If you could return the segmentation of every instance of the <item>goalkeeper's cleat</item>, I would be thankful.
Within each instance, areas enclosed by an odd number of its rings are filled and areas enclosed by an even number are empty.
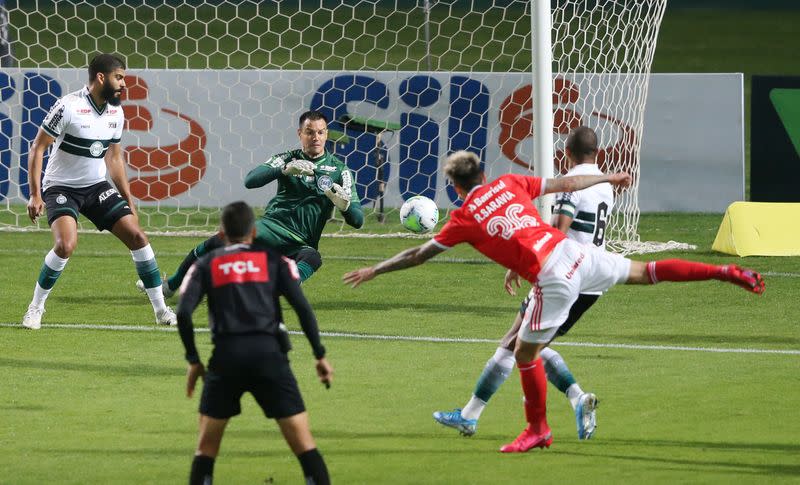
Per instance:
[[[456,408],[453,412],[440,411],[434,412],[433,416],[436,421],[441,424],[455,429],[459,431],[462,436],[470,437],[476,433],[477,425],[477,419],[465,419],[461,414],[461,408]]]
[[[29,306],[27,311],[23,317],[22,324],[25,328],[36,330],[41,329],[41,322],[42,316],[45,312],[44,307],[39,307]]]
[[[173,310],[169,307],[165,307],[165,309],[156,313],[156,322],[158,325],[173,326],[177,326],[177,319],[176,315]]]
[[[753,270],[739,267],[739,266],[731,264],[731,265],[722,266],[723,280],[728,281],[756,294],[762,294],[765,290],[765,283],[761,275],[757,272]]]
[[[596,410],[598,403],[595,393],[584,393],[579,396],[577,405],[575,409],[575,413],[578,437],[581,440],[587,440],[591,438],[596,428]]]
[[[165,299],[171,298],[177,291],[171,289],[168,284],[168,280],[165,274],[162,279],[162,283],[161,287],[162,289],[162,293]],[[140,292],[145,293],[146,289],[142,280],[140,278],[136,283],[136,287]]]
[[[504,453],[513,453],[526,452],[533,448],[549,448],[553,440],[551,431],[548,427],[545,432],[540,434],[533,433],[527,426],[526,429],[511,443],[504,445],[499,450]]]

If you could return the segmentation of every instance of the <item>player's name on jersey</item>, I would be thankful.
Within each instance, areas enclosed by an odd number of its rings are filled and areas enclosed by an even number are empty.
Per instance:
[[[506,187],[504,180],[499,180],[497,185],[491,188],[487,193],[482,196],[476,198],[470,202],[468,208],[472,213],[479,207],[487,200]]]

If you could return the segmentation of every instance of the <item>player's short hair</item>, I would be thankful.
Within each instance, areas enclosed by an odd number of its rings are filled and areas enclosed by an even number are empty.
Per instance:
[[[314,110],[310,110],[305,112],[300,116],[299,121],[299,125],[297,126],[302,126],[306,120],[314,121],[322,119],[327,125],[329,122],[328,118],[322,113],[318,111]]]
[[[110,73],[117,69],[127,69],[124,60],[120,57],[114,54],[103,53],[96,56],[90,61],[88,68],[89,80],[93,81],[98,73],[103,73],[105,74]]]
[[[238,201],[226,205],[223,209],[221,219],[222,229],[225,234],[226,239],[231,242],[237,242],[242,240],[251,234],[255,221],[253,210],[245,201]]]
[[[574,158],[580,161],[588,157],[594,158],[598,151],[598,139],[594,130],[585,126],[579,126],[570,132],[566,142],[566,148],[570,150]]]
[[[462,150],[453,153],[447,157],[444,169],[445,175],[456,185],[464,189],[469,190],[473,187],[482,183],[483,179],[483,173],[480,164],[480,160],[476,154],[472,152]]]

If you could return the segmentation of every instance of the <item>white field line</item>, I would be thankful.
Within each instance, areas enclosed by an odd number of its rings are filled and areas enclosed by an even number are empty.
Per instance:
[[[634,350],[678,351],[721,353],[763,354],[800,355],[800,350],[759,349],[753,348],[729,348],[678,346],[648,345],[608,343],[578,342],[557,342],[552,345],[575,347],[623,349]],[[443,343],[497,343],[498,339],[462,338],[434,337],[426,336],[403,336],[364,334],[336,332],[319,332],[324,337],[369,340],[403,341]],[[177,332],[176,327],[124,325],[57,324],[44,324],[43,329],[68,329],[145,332]],[[17,323],[0,323],[0,327],[21,329],[21,325]],[[199,333],[207,333],[209,328],[196,328],[195,331]],[[294,335],[303,335],[298,331],[289,331]]]
[[[453,258],[438,256],[428,262],[435,263],[476,264],[496,264],[489,260],[484,258]],[[323,259],[335,261],[361,261],[366,262],[379,261],[383,261],[386,257],[370,256],[345,256],[325,255]],[[109,251],[82,251],[76,252],[76,256],[111,257],[115,256],[124,257],[129,257],[128,252],[123,250],[113,250]],[[43,250],[24,248],[16,248],[10,249],[4,248],[0,248],[0,254],[37,255],[44,257],[48,250],[43,248]],[[782,272],[775,272],[769,271],[761,273],[764,276],[777,277],[800,278],[800,273]],[[156,257],[166,256],[173,257],[180,256],[184,256],[188,253],[188,249],[186,252],[160,251],[156,253]]]

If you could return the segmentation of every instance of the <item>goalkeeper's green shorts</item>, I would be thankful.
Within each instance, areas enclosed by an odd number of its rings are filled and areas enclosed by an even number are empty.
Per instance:
[[[277,251],[281,254],[288,257],[292,256],[304,248],[313,248],[295,234],[281,227],[274,224],[270,224],[263,219],[256,220],[256,237],[254,243],[259,246],[270,248]]]

